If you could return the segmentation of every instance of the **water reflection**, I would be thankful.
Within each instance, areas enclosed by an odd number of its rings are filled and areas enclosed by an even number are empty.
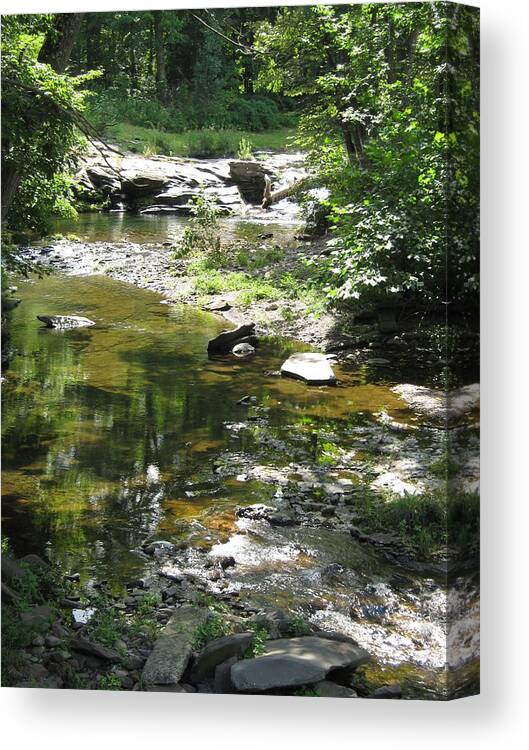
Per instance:
[[[385,385],[349,384],[347,372],[342,373],[343,386],[337,389],[310,389],[298,382],[265,377],[263,371],[274,370],[295,346],[292,342],[265,342],[257,357],[244,364],[231,358],[207,359],[206,342],[224,327],[222,320],[184,306],[172,309],[160,304],[160,296],[102,277],[52,277],[20,283],[22,303],[12,317],[12,342],[18,353],[9,369],[4,390],[4,523],[21,553],[51,545],[54,555],[83,568],[106,567],[105,575],[122,582],[135,566],[144,564],[134,551],[146,535],[162,528],[166,535],[177,535],[182,529],[177,520],[192,518],[211,506],[260,501],[270,492],[257,482],[224,484],[221,488],[211,465],[223,448],[250,456],[260,435],[257,422],[253,431],[228,429],[236,418],[246,418],[246,411],[235,403],[246,393],[255,394],[272,425],[285,430],[286,444],[284,460],[288,461],[295,447],[289,449],[291,425],[329,420],[361,419],[381,403],[396,411],[404,405]],[[57,314],[84,314],[96,322],[95,327],[65,331],[42,329],[35,315],[50,311]]]
[[[188,217],[168,214],[139,214],[120,212],[108,213],[89,213],[81,214],[74,220],[57,220],[53,226],[53,232],[65,235],[71,234],[86,242],[110,242],[158,243],[162,242],[175,243],[181,236],[188,222]],[[301,227],[299,211],[289,212],[280,206],[273,212],[267,212],[253,206],[246,217],[229,217],[221,220],[223,238],[227,240],[238,239],[253,241],[263,232],[272,231],[274,235],[274,241],[283,242],[291,240],[296,227]]]

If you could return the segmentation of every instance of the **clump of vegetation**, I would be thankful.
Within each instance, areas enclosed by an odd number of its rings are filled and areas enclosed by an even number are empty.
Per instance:
[[[255,623],[251,623],[248,628],[253,631],[252,639],[244,654],[244,658],[253,658],[262,655],[264,652],[266,642],[269,636],[267,629],[261,625]]]
[[[265,267],[277,265],[284,256],[284,250],[278,247],[257,247],[248,241],[234,241],[222,242],[220,235],[220,224],[221,210],[213,199],[204,193],[195,198],[191,218],[172,255],[176,260],[188,259],[187,271],[193,280],[195,290],[200,295],[210,295],[228,292],[238,292],[236,301],[239,306],[245,307],[258,300],[302,299],[305,305],[310,304],[315,311],[324,307],[316,289],[310,287],[307,279],[289,272],[276,272],[265,278],[253,273]]]
[[[310,627],[306,621],[299,615],[294,615],[291,619],[288,630],[289,634],[293,636],[303,636],[308,634],[311,632]]]
[[[94,639],[98,642],[111,648],[121,636],[127,625],[125,617],[122,613],[111,606],[110,602],[104,604],[101,602],[96,605],[96,610],[87,627]]]
[[[329,256],[312,260],[314,274],[331,300],[373,304],[411,300],[421,304],[438,304],[444,298],[447,267],[450,274],[450,299],[474,305],[478,285],[479,211],[479,15],[471,8],[433,2],[408,6],[387,3],[377,8],[376,16],[364,5],[282,8],[276,18],[258,26],[256,45],[266,53],[258,78],[264,89],[304,100],[298,138],[327,189],[333,238],[329,243]]]
[[[75,216],[72,173],[73,154],[81,148],[82,142],[76,124],[82,127],[81,113],[84,109],[86,96],[80,89],[99,74],[94,72],[73,76],[64,75],[53,48],[67,38],[70,33],[63,17],[43,14],[35,15],[4,16],[2,24],[2,75],[5,82],[9,81],[2,94],[2,175],[2,217],[10,229],[33,230],[41,233],[48,232],[52,215]]]
[[[242,160],[251,160],[253,157],[253,147],[251,141],[244,137],[240,140],[237,152],[237,157]]]
[[[224,156],[242,158],[240,154],[241,142],[250,143],[252,151],[257,148],[275,151],[286,151],[292,148],[292,142],[295,132],[292,128],[282,128],[275,130],[268,130],[261,133],[254,133],[233,129],[178,129],[174,123],[170,129],[163,129],[146,125],[133,125],[128,120],[110,125],[106,129],[107,137],[125,150],[149,156],[160,154],[168,156],[199,158]],[[252,155],[244,158],[252,158]]]
[[[227,130],[218,130],[211,128],[197,131],[188,134],[187,141],[187,155],[194,158],[205,158],[217,156],[231,156],[237,153],[238,147],[237,136],[234,132]]]
[[[443,445],[443,449],[441,455],[436,459],[430,463],[429,468],[430,472],[440,479],[448,480],[451,478],[456,476],[460,468],[460,464],[454,457],[450,447],[450,443],[448,438],[446,438]]]
[[[122,686],[120,678],[116,675],[110,674],[105,675],[99,675],[97,683],[97,690],[121,690]]]
[[[19,563],[21,574],[13,579],[9,584],[16,597],[13,601],[8,602],[6,598],[2,596],[2,616],[1,620],[2,638],[2,685],[11,685],[10,669],[20,664],[22,650],[29,646],[35,636],[46,629],[46,625],[29,625],[22,622],[20,615],[38,605],[47,604],[53,610],[59,611],[59,603],[57,599],[59,588],[59,577],[57,571],[50,566],[30,565],[23,561]],[[9,541],[3,535],[2,540],[2,555],[11,556]]]
[[[221,246],[219,221],[221,213],[216,201],[203,193],[195,198],[192,210],[192,216],[178,243],[175,252],[175,258],[181,258],[191,255],[199,257],[206,256],[219,251]]]
[[[138,611],[137,609],[139,615],[147,615],[153,612],[159,604],[161,600],[160,595],[156,592],[149,592],[142,598],[138,606]]]
[[[219,612],[213,612],[206,622],[198,626],[193,637],[192,645],[195,650],[201,650],[211,641],[229,634],[231,631],[230,623],[225,620]]]

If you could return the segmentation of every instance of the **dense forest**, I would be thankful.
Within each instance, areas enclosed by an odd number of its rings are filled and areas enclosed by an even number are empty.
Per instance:
[[[439,301],[445,284],[446,256],[449,252],[451,300],[469,302],[477,290],[478,110],[479,47],[476,15],[468,8],[442,3],[420,3],[409,5],[371,5],[111,13],[3,17],[3,173],[2,214],[9,229],[45,231],[50,214],[75,212],[74,186],[70,168],[88,139],[113,136],[125,140],[134,127],[152,153],[226,154],[236,152],[242,136],[275,146],[287,127],[294,127],[297,146],[308,153],[319,184],[327,186],[326,211],[335,238],[332,254],[313,268],[315,277],[330,298]]]

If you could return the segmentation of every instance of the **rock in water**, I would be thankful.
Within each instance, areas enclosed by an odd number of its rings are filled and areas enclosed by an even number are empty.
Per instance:
[[[49,328],[58,328],[62,329],[83,327],[95,325],[94,321],[84,317],[78,316],[57,316],[37,315],[37,319],[44,323]]]
[[[224,331],[222,332],[208,343],[208,353],[227,353],[231,350],[235,343],[241,343],[241,339],[249,336],[253,336],[255,332],[255,323],[250,323],[246,324],[243,324],[231,331]]]
[[[240,358],[244,358],[249,356],[255,353],[255,348],[251,344],[247,343],[237,343],[232,349],[232,353],[236,356]]]
[[[319,353],[309,352],[294,353],[284,362],[281,368],[281,374],[303,380],[309,384],[317,385],[336,384],[336,377],[325,355]]]
[[[253,204],[261,204],[265,188],[267,171],[263,165],[257,161],[245,160],[231,161],[229,166],[231,179],[238,187],[241,194],[246,201]]]
[[[365,650],[353,643],[335,641],[315,636],[305,636],[296,638],[272,640],[266,644],[263,655],[252,659],[241,660],[231,667],[231,677],[236,689],[242,692],[260,692],[280,687],[286,687],[321,682],[332,669],[354,669],[369,660],[369,655]]]

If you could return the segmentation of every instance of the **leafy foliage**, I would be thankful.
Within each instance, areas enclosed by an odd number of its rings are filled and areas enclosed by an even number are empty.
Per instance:
[[[219,613],[214,611],[204,624],[198,626],[194,635],[192,645],[195,650],[201,650],[211,641],[229,634],[231,629],[229,624]]]
[[[80,88],[95,75],[87,74],[75,77],[57,73],[50,64],[40,62],[38,56],[47,32],[51,29],[52,15],[3,17],[2,50],[2,71],[3,81],[2,104],[2,137],[3,175],[13,169],[19,176],[18,188],[7,218],[9,226],[14,229],[44,231],[48,230],[50,215],[74,216],[71,172],[75,150],[81,146],[82,142],[72,119],[72,111],[83,111],[85,96]]]
[[[328,201],[334,233],[328,259],[313,261],[315,273],[332,299],[375,302],[413,300],[428,304],[472,298],[477,289],[479,171],[478,166],[478,84],[479,68],[478,15],[473,8],[442,3],[392,4],[368,4],[351,6],[320,6],[282,9],[274,23],[262,23],[256,44],[270,55],[260,75],[260,84],[270,91],[280,91],[304,102],[298,141],[310,150],[311,159],[329,193]]]

